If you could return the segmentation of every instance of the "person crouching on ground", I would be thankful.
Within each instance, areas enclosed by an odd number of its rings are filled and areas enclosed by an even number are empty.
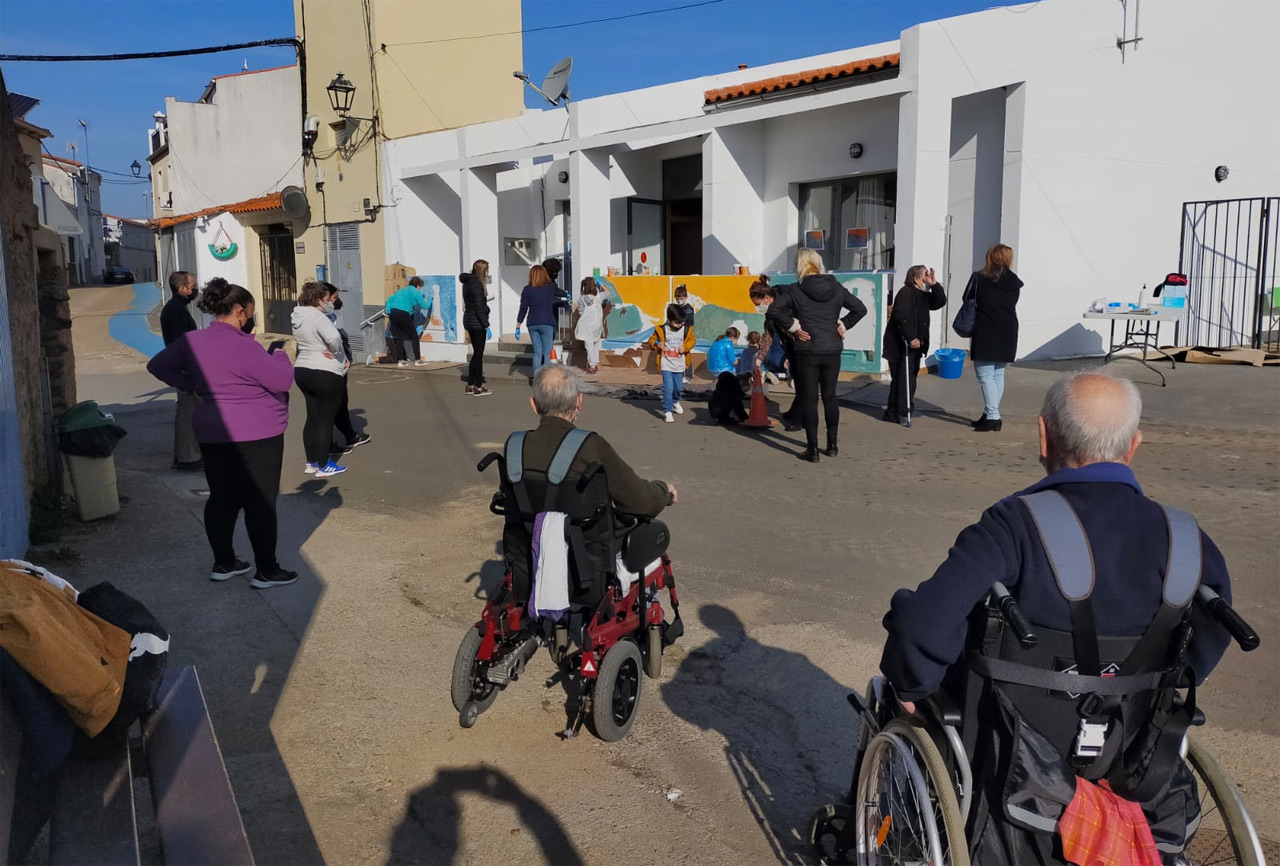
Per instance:
[[[593,277],[587,277],[580,283],[580,297],[577,310],[577,323],[575,327],[575,337],[583,343],[587,358],[587,374],[596,374],[599,370],[599,360],[604,328],[604,303],[598,294],[598,288]]]
[[[233,545],[235,525],[242,510],[257,567],[250,584],[260,589],[295,583],[298,573],[281,568],[276,558],[278,524],[276,510],[288,417],[288,395],[295,376],[287,354],[265,350],[253,337],[255,300],[247,290],[217,277],[206,285],[198,306],[216,319],[207,328],[189,333],[151,358],[147,372],[174,388],[195,392],[202,402],[195,408],[193,424],[204,462],[209,494],[204,511],[205,530],[214,556],[211,580],[220,581],[255,571],[254,566],[237,559]]]
[[[894,423],[904,423],[914,401],[920,362],[928,353],[930,334],[930,312],[939,309],[946,304],[946,295],[942,285],[936,282],[934,271],[918,264],[908,269],[904,285],[891,300],[892,311],[884,335],[884,354],[891,376],[888,405],[882,419]]]
[[[719,374],[713,393],[709,401],[709,414],[717,424],[734,425],[747,420],[748,414],[744,404],[747,395],[744,386],[745,375],[727,371]]]
[[[346,375],[350,364],[345,355],[340,335],[336,327],[327,317],[325,307],[332,308],[328,300],[330,294],[324,283],[309,281],[303,285],[291,319],[297,350],[294,373],[296,382],[305,399],[307,414],[302,437],[306,456],[305,473],[320,478],[328,478],[346,471],[346,467],[336,464],[330,456],[331,433],[346,395]],[[350,441],[356,438],[348,417],[343,435]]]
[[[736,343],[740,337],[740,333],[737,328],[729,327],[721,338],[717,339],[711,346],[707,354],[707,370],[712,377],[718,377],[721,373],[734,370],[737,363]]]
[[[413,356],[415,366],[423,366],[427,363],[421,359],[420,340],[414,321],[415,312],[421,311],[425,319],[429,322],[433,300],[426,297],[422,291],[424,283],[420,277],[414,276],[409,280],[409,285],[397,291],[387,299],[384,310],[388,318],[394,342],[395,356],[398,366],[408,366],[404,344],[408,343]]]
[[[673,414],[683,414],[684,410],[680,402],[685,372],[688,368],[688,357],[695,344],[693,329],[686,326],[684,310],[677,304],[669,304],[666,311],[666,323],[656,326],[646,345],[654,350],[662,380],[664,422],[673,423]]]

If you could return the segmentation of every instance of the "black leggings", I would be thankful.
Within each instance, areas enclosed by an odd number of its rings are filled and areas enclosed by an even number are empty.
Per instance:
[[[295,381],[305,397],[307,416],[303,431],[303,442],[307,463],[323,465],[328,462],[332,438],[331,433],[346,391],[345,376],[331,372],[309,368],[297,367],[295,371]]]
[[[389,321],[393,341],[393,357],[397,362],[408,359],[405,353],[405,343],[408,342],[415,361],[420,359],[420,345],[412,314],[402,310],[390,310]]]
[[[483,371],[483,360],[487,336],[486,329],[467,329],[473,352],[469,363],[468,374],[468,384],[475,387],[482,387],[485,383]]]
[[[334,421],[334,426],[342,433],[348,444],[355,438],[356,433],[350,419],[349,408],[349,380],[348,376],[343,376],[343,387],[341,399]]]
[[[246,529],[252,546],[257,568],[261,571],[269,571],[279,567],[276,558],[277,528],[276,501],[279,489],[285,439],[282,433],[271,438],[245,442],[219,443],[199,443],[210,493],[204,509],[205,530],[217,565],[232,565],[236,560],[233,542],[235,526],[240,513],[244,511]]]
[[[797,353],[798,378],[797,389],[803,400],[802,408],[807,444],[815,447],[818,442],[818,414],[817,405],[820,392],[823,404],[826,428],[829,439],[837,434],[839,419],[839,410],[836,389],[842,354],[835,353]]]

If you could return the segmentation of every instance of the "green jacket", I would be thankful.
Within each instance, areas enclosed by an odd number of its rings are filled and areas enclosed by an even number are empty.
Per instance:
[[[667,506],[669,494],[664,481],[641,479],[604,438],[597,434],[588,438],[578,453],[571,467],[569,477],[579,476],[591,463],[600,463],[608,479],[610,494],[617,511],[624,514],[654,518]],[[539,471],[546,470],[563,439],[574,426],[567,420],[550,416],[543,416],[538,427],[529,433],[524,442],[524,463],[527,468]]]

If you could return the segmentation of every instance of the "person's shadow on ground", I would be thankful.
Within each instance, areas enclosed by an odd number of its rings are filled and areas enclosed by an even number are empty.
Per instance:
[[[847,789],[851,772],[855,724],[844,698],[850,691],[801,654],[764,645],[748,636],[738,616],[721,605],[703,605],[698,612],[702,623],[717,633],[717,638],[690,653],[671,680],[661,687],[663,699],[675,714],[703,729],[716,731],[726,739],[725,756],[750,811],[781,864],[796,864],[811,861],[806,836],[808,818],[830,791]]]
[[[392,834],[389,866],[404,864],[439,864],[454,863],[459,851],[461,810],[460,795],[475,794],[512,806],[525,830],[532,833],[546,864],[583,864],[583,858],[555,817],[538,799],[527,794],[507,775],[489,766],[440,768],[433,783],[412,793],[408,800],[404,816]],[[515,836],[520,829],[512,828],[510,832]]]

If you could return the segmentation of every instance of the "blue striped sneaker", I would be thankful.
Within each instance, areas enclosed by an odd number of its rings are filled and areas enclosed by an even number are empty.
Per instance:
[[[339,465],[330,460],[324,467],[318,467],[314,473],[315,477],[320,478],[328,478],[343,473],[347,471],[347,467]]]

